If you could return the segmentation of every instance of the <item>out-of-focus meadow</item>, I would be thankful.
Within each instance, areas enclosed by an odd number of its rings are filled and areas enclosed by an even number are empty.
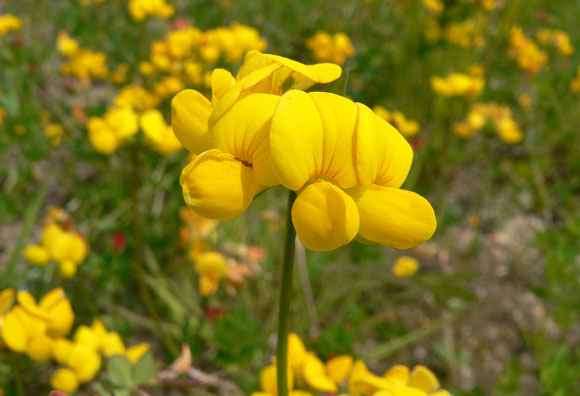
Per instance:
[[[284,237],[285,197],[278,188],[260,195],[244,216],[224,223],[201,218],[185,206],[178,178],[188,156],[171,130],[170,98],[188,86],[209,93],[209,73],[219,66],[235,72],[248,51],[257,50],[284,56],[306,63],[331,62],[343,65],[343,76],[328,89],[366,104],[398,129],[415,149],[414,165],[405,186],[427,197],[437,212],[438,230],[432,240],[406,252],[357,243],[330,253],[312,253],[298,246],[290,328],[325,366],[338,388],[334,390],[306,374],[296,395],[347,394],[339,389],[353,356],[377,374],[396,364],[428,366],[452,395],[577,395],[580,388],[580,24],[579,0],[251,0],[0,0],[0,395],[43,395],[55,389],[86,395],[243,395],[272,395],[268,370],[274,350],[281,253]]]

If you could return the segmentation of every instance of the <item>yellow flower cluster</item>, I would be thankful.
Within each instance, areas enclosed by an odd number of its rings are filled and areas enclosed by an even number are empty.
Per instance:
[[[81,48],[77,41],[64,32],[61,32],[57,39],[57,48],[60,54],[66,58],[67,62],[61,65],[61,71],[63,75],[72,76],[87,84],[96,79],[105,79],[109,74],[106,55],[104,53],[87,49]]]
[[[21,19],[11,14],[4,14],[0,16],[0,38],[9,33],[10,32],[20,30],[22,26],[22,22]]]
[[[576,74],[576,75],[573,79],[570,84],[570,90],[574,93],[580,93],[580,67],[578,67]]]
[[[458,135],[464,137],[471,137],[482,129],[486,124],[491,123],[495,128],[496,132],[500,139],[506,143],[511,144],[520,143],[523,139],[523,133],[514,118],[510,107],[500,105],[493,103],[475,103],[465,120],[459,122],[454,125],[454,132]]]
[[[150,17],[157,17],[163,19],[167,19],[173,15],[175,10],[173,6],[164,0],[129,0],[128,7],[131,17],[136,21],[140,22]]]
[[[253,51],[248,54],[236,77],[221,68],[212,73],[212,102],[195,90],[183,90],[172,101],[172,123],[177,137],[196,157],[182,170],[181,183],[185,201],[202,216],[221,219],[236,217],[246,210],[256,194],[272,186],[281,185],[298,193],[291,210],[293,223],[299,237],[306,247],[319,251],[331,250],[347,244],[358,236],[363,240],[399,248],[410,248],[431,237],[436,227],[434,211],[428,201],[413,192],[400,188],[408,173],[412,162],[413,152],[409,144],[397,130],[364,105],[334,94],[320,92],[308,93],[303,91],[316,83],[326,83],[336,80],[341,74],[340,66],[333,64],[305,65],[283,57]]]
[[[141,73],[148,78],[165,75],[165,79],[161,79],[153,90],[162,99],[171,95],[182,89],[184,82],[195,85],[201,85],[207,82],[205,65],[212,65],[223,59],[231,63],[239,62],[245,53],[251,50],[263,50],[266,46],[266,42],[254,28],[241,24],[235,23],[231,25],[205,31],[189,26],[169,32],[164,39],[156,41],[151,45],[149,60],[140,64]]]
[[[72,340],[66,338],[70,332],[74,321],[74,312],[70,303],[63,290],[59,288],[50,291],[37,302],[31,294],[26,291],[17,291],[8,288],[0,292],[0,348],[3,344],[11,351],[25,354],[35,361],[42,362],[53,360],[62,366],[52,376],[51,383],[54,388],[67,392],[74,392],[80,384],[91,381],[97,374],[101,366],[101,356],[108,357],[122,355],[135,364],[149,348],[148,344],[142,343],[127,349],[118,333],[107,331],[100,321],[95,321],[91,327],[81,326],[77,329]]]
[[[326,32],[319,31],[313,36],[307,40],[307,46],[313,53],[315,60],[322,62],[332,62],[341,65],[345,63],[347,59],[353,56],[355,52],[355,50],[350,39],[346,34],[341,32],[331,35]]]
[[[409,256],[399,256],[395,261],[392,268],[392,272],[395,277],[400,278],[404,278],[411,277],[416,274],[419,268],[419,261],[413,257]]]
[[[110,154],[114,152],[124,143],[132,138],[137,132],[139,128],[139,120],[137,115],[131,107],[114,107],[108,109],[103,117],[91,117],[88,121],[87,126],[90,142],[97,151],[103,154]]]
[[[72,327],[74,319],[74,313],[71,306],[62,289],[55,289],[49,292],[37,303],[32,295],[26,291],[17,292],[13,289],[7,289],[0,292],[0,328],[1,336],[0,340],[6,347],[12,351],[25,354],[35,361],[45,361],[50,359],[53,353],[52,346],[54,340],[66,336]]]
[[[572,55],[575,50],[571,42],[569,35],[565,32],[561,30],[555,29],[542,29],[537,32],[536,36],[539,42],[545,45],[551,45],[555,47],[562,55],[568,57]]]
[[[482,48],[485,44],[485,39],[481,31],[482,21],[477,19],[472,18],[459,22],[452,23],[447,26],[445,30],[445,38],[450,43],[465,48]]]
[[[399,111],[392,111],[388,110],[382,106],[375,106],[373,109],[375,113],[386,121],[390,123],[397,129],[406,137],[411,137],[415,135],[419,132],[420,126],[418,122],[414,120],[407,118],[404,114]]]
[[[548,58],[545,52],[541,50],[533,40],[525,35],[521,27],[512,27],[510,34],[510,55],[514,58],[521,69],[532,74],[538,73],[544,67],[548,61]]]
[[[91,326],[82,325],[77,328],[72,339],[61,338],[54,340],[52,348],[53,352],[53,359],[63,367],[56,370],[51,379],[51,384],[54,389],[66,392],[74,392],[79,385],[94,380],[102,365],[102,359],[117,356],[124,356],[133,364],[137,363],[150,348],[148,343],[140,343],[127,348],[124,342],[117,332],[107,330],[103,323],[99,320],[94,320]]]
[[[218,222],[198,215],[190,208],[183,208],[180,214],[181,218],[185,224],[180,231],[182,243],[188,248],[190,258],[198,275],[198,288],[201,296],[210,296],[217,292],[222,281],[226,281],[230,286],[240,286],[248,276],[254,275],[256,270],[252,268],[253,261],[260,261],[251,259],[251,248],[237,248],[234,253],[246,259],[246,263],[240,263],[236,259],[227,257],[223,254],[210,248],[210,243]]]
[[[307,350],[301,339],[295,334],[290,334],[288,340],[288,357],[289,361],[288,386],[291,396],[312,396],[322,394],[340,394],[346,396],[450,396],[449,392],[441,388],[437,377],[427,368],[423,366],[415,366],[411,371],[407,366],[401,365],[393,366],[381,376],[371,373],[362,360],[355,361],[353,357],[348,355],[341,355],[324,362],[311,351]],[[275,396],[277,382],[276,367],[273,363],[262,369],[260,376],[261,391],[252,393],[252,396]]]
[[[53,208],[47,213],[42,231],[40,244],[28,244],[24,250],[24,257],[32,264],[40,266],[44,266],[52,261],[58,264],[61,275],[66,278],[72,277],[76,274],[78,266],[84,261],[88,253],[88,246],[84,238],[75,230],[67,214],[59,209]]]
[[[482,76],[475,74],[451,73],[445,77],[435,76],[431,78],[431,84],[433,91],[439,95],[448,97],[459,96],[463,96],[472,97],[477,96],[481,93],[485,86],[485,81]]]

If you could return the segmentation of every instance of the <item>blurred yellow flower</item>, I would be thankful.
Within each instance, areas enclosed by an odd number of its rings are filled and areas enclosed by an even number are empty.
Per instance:
[[[392,268],[392,272],[395,277],[400,278],[404,278],[411,277],[416,274],[419,268],[419,264],[418,260],[413,257],[407,256],[399,256],[395,261]]]
[[[440,0],[423,0],[423,4],[426,9],[430,12],[434,14],[440,14],[444,9],[444,5],[442,1]]]
[[[11,14],[2,14],[0,17],[0,38],[10,32],[20,30],[22,26],[22,22],[21,19]]]
[[[565,32],[561,30],[555,29],[542,29],[537,32],[536,36],[539,42],[545,45],[551,45],[555,47],[562,55],[568,57],[572,55],[575,50],[571,42],[569,35]]]
[[[450,23],[444,30],[444,38],[450,43],[463,48],[482,48],[485,44],[485,39],[482,33],[483,27],[485,24],[485,20],[474,18],[470,18],[462,21]]]
[[[347,59],[353,56],[355,51],[350,39],[346,34],[341,32],[331,35],[325,32],[320,31],[306,41],[306,46],[313,52],[315,60],[322,62],[332,62],[341,65],[345,63]]]
[[[138,131],[138,118],[136,112],[130,107],[112,107],[105,113],[104,117],[91,117],[88,121],[87,126],[89,135],[89,139],[95,150],[103,154],[111,154],[117,150],[124,142],[132,138],[134,134]]]
[[[538,73],[544,67],[548,61],[547,55],[538,47],[534,41],[526,36],[521,28],[516,26],[511,29],[510,36],[510,55],[514,58],[521,69],[532,74]]]
[[[407,118],[404,114],[399,111],[391,111],[379,105],[374,107],[373,110],[377,115],[394,126],[398,130],[406,137],[411,137],[415,135],[419,132],[420,126],[418,122],[414,120]]]
[[[131,17],[136,21],[142,21],[147,18],[152,17],[157,17],[163,19],[167,19],[173,15],[175,10],[173,6],[164,0],[129,0],[128,6]]]
[[[78,41],[74,39],[65,32],[60,32],[57,38],[57,49],[59,53],[67,57],[73,56],[79,49],[79,45]]]
[[[485,86],[485,81],[483,78],[460,73],[452,73],[445,77],[435,76],[431,78],[431,85],[433,90],[438,94],[442,96],[468,96],[472,97],[480,94]]]
[[[140,120],[141,128],[142,128],[146,139],[153,148],[161,154],[168,155],[177,152],[183,147],[177,138],[176,138],[170,125],[167,124],[164,119],[162,114],[157,110],[149,110],[141,115]]]
[[[51,385],[53,389],[58,390],[63,392],[72,393],[76,391],[79,385],[79,382],[76,375],[74,371],[68,368],[58,368],[53,374],[51,378]]]
[[[202,296],[208,296],[216,293],[220,282],[226,274],[226,258],[221,253],[213,251],[199,253],[194,257],[195,269],[199,277],[199,291]]]
[[[150,350],[150,345],[147,343],[140,343],[127,348],[125,354],[127,358],[130,362],[134,364],[138,363],[141,358]]]
[[[454,125],[453,129],[456,134],[462,137],[468,138],[476,134],[487,124],[492,124],[501,140],[509,144],[515,144],[523,141],[523,132],[513,117],[512,111],[509,107],[499,105],[495,103],[475,103],[472,107],[465,120],[459,122]]]

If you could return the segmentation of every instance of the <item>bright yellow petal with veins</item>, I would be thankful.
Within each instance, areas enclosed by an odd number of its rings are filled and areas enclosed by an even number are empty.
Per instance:
[[[211,144],[211,137],[208,133],[208,123],[212,108],[211,103],[198,91],[188,89],[180,92],[174,97],[171,104],[172,110],[172,125],[174,133],[183,146],[193,153],[199,153],[209,148]]]
[[[326,366],[326,370],[329,376],[335,383],[340,384],[344,382],[348,377],[352,369],[353,365],[353,357],[346,355],[341,355],[333,358],[327,361]]]
[[[330,393],[335,393],[337,390],[337,386],[327,374],[323,363],[314,355],[311,352],[306,358],[303,369],[303,376],[306,383],[311,387],[321,392]]]
[[[357,182],[355,171],[353,164],[353,136],[357,119],[358,109],[355,103],[350,100],[335,94],[319,92],[314,92],[309,94],[317,109],[324,129],[322,155],[322,160],[320,173],[326,179],[333,182],[342,188],[352,188]]]
[[[411,191],[374,185],[353,193],[360,215],[360,236],[368,241],[399,249],[405,249],[413,247],[431,238],[436,228],[436,219],[434,211],[429,202],[421,196]]]
[[[421,365],[416,365],[411,373],[409,381],[409,386],[420,389],[428,393],[434,392],[440,388],[440,385],[438,380],[434,373],[426,367]]]
[[[292,208],[291,215],[298,236],[306,248],[316,251],[329,251],[349,243],[356,235],[359,229],[359,214],[355,203],[351,197],[334,184],[324,181],[316,181],[300,192]]]
[[[413,159],[413,150],[405,138],[390,124],[376,115],[373,111],[363,104],[357,103],[359,110],[354,142],[355,146],[355,162],[358,184],[363,186],[375,183],[383,186],[394,187],[400,187],[408,175]]]
[[[246,210],[255,195],[256,188],[252,169],[238,160],[233,155],[217,150],[209,150],[199,155],[183,169],[180,179],[185,202],[193,208],[200,215],[214,219],[226,219],[238,216]]]
[[[238,159],[252,165],[257,183],[263,186],[270,186],[277,183],[273,173],[270,151],[270,132],[271,120],[280,98],[276,96],[267,94],[251,94],[235,103],[216,123],[213,127],[212,132],[214,136],[216,148],[233,155]]]
[[[271,153],[275,171],[281,184],[292,190],[299,190],[321,170],[324,138],[324,132],[322,122],[317,108],[311,97],[303,91],[291,90],[282,96],[272,121],[270,140]]]

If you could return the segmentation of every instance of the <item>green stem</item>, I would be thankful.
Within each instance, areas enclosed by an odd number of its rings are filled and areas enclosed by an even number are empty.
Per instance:
[[[5,269],[1,277],[3,285],[0,286],[7,287],[18,287],[16,276],[16,267],[21,257],[23,247],[25,243],[29,238],[36,220],[45,198],[48,189],[46,185],[42,185],[36,195],[26,210],[22,224],[21,230],[13,249],[5,265]]]
[[[290,190],[288,198],[286,237],[282,271],[280,297],[279,304],[278,328],[276,362],[277,374],[277,396],[288,396],[288,325],[290,309],[290,300],[292,285],[293,270],[295,250],[295,239],[296,235],[291,216],[291,209],[297,194]]]

